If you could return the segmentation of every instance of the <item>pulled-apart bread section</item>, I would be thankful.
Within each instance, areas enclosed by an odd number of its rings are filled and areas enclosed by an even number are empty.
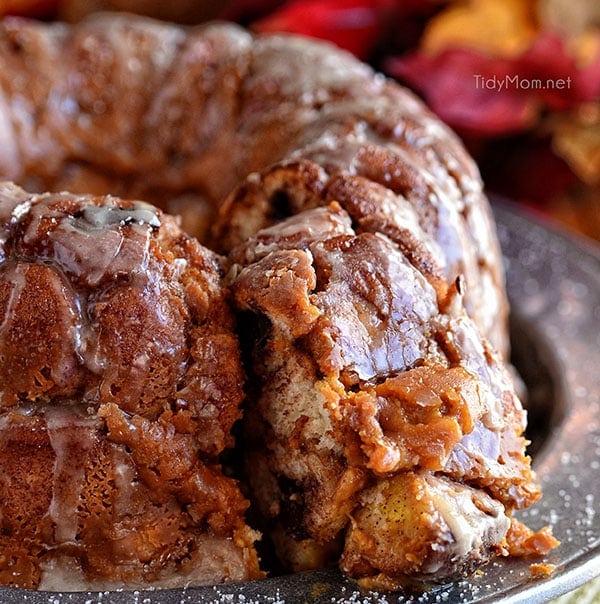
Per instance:
[[[339,562],[343,571],[369,585],[394,588],[413,581],[442,581],[471,570],[498,553],[540,551],[553,543],[548,531],[537,539],[511,515],[540,496],[525,451],[525,416],[504,363],[508,356],[507,303],[500,250],[491,213],[476,166],[457,137],[407,91],[330,44],[287,35],[254,35],[228,23],[186,28],[129,15],[102,14],[73,25],[4,18],[0,24],[0,176],[41,194],[34,196],[6,183],[0,189],[0,584],[63,589],[67,586],[181,585],[260,577],[252,532],[243,521],[247,502],[219,464],[245,399],[238,452],[248,469],[249,490],[280,559],[293,571]],[[180,216],[182,227],[153,206],[121,199],[144,199]]]
[[[181,232],[175,220],[149,204],[113,198],[58,194],[32,195],[10,184],[0,184],[0,419],[0,580],[4,585],[59,590],[155,585],[168,586],[262,577],[253,544],[256,535],[243,521],[248,504],[234,480],[223,475],[218,455],[233,444],[230,428],[239,417],[243,395],[243,376],[238,343],[222,279],[224,260]]]
[[[512,511],[534,503],[541,496],[525,453],[525,415],[505,367],[464,311],[459,284],[449,288],[444,299],[391,238],[380,232],[356,232],[350,214],[335,201],[327,206],[310,209],[257,232],[231,251],[234,302],[242,314],[243,342],[249,343],[253,384],[246,413],[244,445],[253,497],[270,531],[279,558],[292,570],[316,568],[341,557],[341,568],[352,576],[387,586],[419,580],[440,582],[459,576],[505,550]]]

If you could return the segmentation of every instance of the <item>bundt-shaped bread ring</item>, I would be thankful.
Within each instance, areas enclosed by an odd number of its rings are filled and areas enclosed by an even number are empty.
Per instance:
[[[247,502],[218,466],[242,397],[242,374],[234,324],[225,299],[230,295],[248,369],[246,406],[238,448],[247,465],[250,491],[281,560],[294,570],[338,562],[345,573],[377,586],[399,586],[415,580],[440,581],[475,568],[496,553],[505,553],[513,512],[540,497],[525,451],[525,416],[504,363],[508,351],[507,306],[499,247],[477,169],[457,138],[411,94],[331,45],[285,35],[255,36],[226,23],[187,29],[133,16],[105,14],[73,26],[8,19],[0,24],[0,176],[34,191],[73,191],[33,196],[5,184],[0,202],[0,276],[8,286],[0,290],[1,421],[6,500],[16,507],[24,463],[34,464],[43,495],[2,515],[1,548],[12,553],[0,581],[10,584],[16,567],[25,585],[43,585],[80,564],[84,579],[97,579],[101,585],[243,579],[259,575],[252,533],[242,518]],[[152,206],[102,196],[110,193],[124,199],[144,199],[182,217],[182,228]],[[77,450],[77,462],[67,467],[70,450]],[[206,251],[185,230],[215,251]]]
[[[221,24],[188,29],[129,16],[100,15],[73,26],[5,20],[0,31],[0,177],[16,181],[29,190],[87,192],[148,200],[184,217],[184,228],[203,239],[215,212],[232,190],[251,173],[260,172],[235,194],[237,202],[252,208],[231,208],[232,229],[223,245],[266,225],[274,213],[292,211],[298,194],[313,198],[302,203],[319,203],[318,198],[353,197],[357,213],[386,200],[377,220],[390,207],[400,208],[405,223],[418,225],[425,238],[412,255],[416,262],[428,263],[431,274],[450,283],[461,273],[466,280],[465,306],[498,351],[507,352],[505,295],[497,241],[477,170],[456,137],[407,92],[347,54],[324,43],[283,35],[254,37],[235,26]],[[389,224],[389,229],[406,230],[407,224]],[[294,175],[288,164],[301,165]]]
[[[232,445],[231,428],[240,415],[243,381],[238,344],[222,281],[222,260],[183,233],[172,218],[149,204],[116,199],[62,194],[33,195],[6,183],[0,186],[0,548],[0,583],[57,590],[152,585],[168,586],[260,577],[252,533],[243,520],[247,504],[236,483],[222,474],[217,455]]]

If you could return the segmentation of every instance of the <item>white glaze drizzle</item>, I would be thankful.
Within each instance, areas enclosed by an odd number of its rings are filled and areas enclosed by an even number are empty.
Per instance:
[[[97,429],[97,420],[76,412],[75,407],[71,405],[63,406],[47,406],[44,411],[50,443],[56,455],[53,476],[53,494],[47,513],[54,525],[54,536],[57,543],[75,542],[78,530],[78,506],[85,479],[85,465],[87,457],[95,442],[94,436]]]

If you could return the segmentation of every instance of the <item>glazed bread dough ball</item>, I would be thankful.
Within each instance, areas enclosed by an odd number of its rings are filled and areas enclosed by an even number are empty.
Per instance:
[[[247,503],[234,480],[223,475],[218,455],[233,444],[231,426],[240,416],[243,380],[238,343],[222,280],[225,261],[183,233],[174,219],[149,204],[113,198],[57,194],[33,195],[4,183],[0,187],[0,465],[1,580],[3,584],[59,590],[154,585],[180,585],[190,581],[205,583],[261,577],[253,544],[255,535],[243,522]]]

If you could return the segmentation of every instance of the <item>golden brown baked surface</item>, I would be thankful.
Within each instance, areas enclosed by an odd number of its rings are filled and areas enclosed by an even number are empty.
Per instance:
[[[61,580],[72,587],[207,582],[260,577],[252,533],[243,520],[247,504],[236,483],[222,474],[217,455],[232,445],[231,426],[240,416],[243,380],[238,343],[222,282],[223,260],[183,233],[173,219],[147,203],[65,194],[32,195],[7,183],[0,185],[0,473],[1,548],[0,581],[8,585],[62,589]]]
[[[234,208],[230,203],[227,232],[218,233],[224,246],[265,225],[277,210],[268,207],[287,194],[310,197],[297,203],[317,203],[320,196],[356,206],[352,213],[365,216],[376,205],[405,209],[400,223],[385,226],[403,232],[419,224],[415,237],[424,237],[414,255],[415,262],[428,263],[431,274],[450,283],[461,273],[466,281],[465,306],[497,349],[506,352],[506,305],[498,247],[477,169],[456,137],[407,91],[390,82],[348,54],[323,43],[282,35],[253,36],[232,25],[210,25],[189,29],[124,15],[99,15],[74,26],[46,25],[8,18],[0,26],[0,145],[6,150],[0,157],[0,177],[18,182],[28,190],[112,194],[129,199],[146,199],[184,217],[184,229],[205,240],[217,209],[236,187]],[[300,162],[300,176],[288,175],[286,166]],[[386,216],[371,216],[379,224],[363,225],[365,229],[380,228]],[[244,184],[247,175],[261,173]],[[309,175],[302,167],[310,162]]]
[[[22,510],[2,513],[5,566],[0,582],[15,583],[11,570],[19,568],[19,585],[57,586],[78,564],[84,577],[106,585],[137,581],[165,584],[243,579],[258,575],[254,536],[242,519],[248,503],[218,464],[246,394],[241,440],[236,445],[248,468],[248,489],[280,559],[291,570],[336,563],[366,585],[397,587],[413,580],[442,581],[474,569],[494,555],[528,550],[526,531],[516,530],[512,511],[533,503],[540,495],[525,449],[525,416],[505,364],[508,314],[499,245],[477,170],[457,138],[412,95],[350,56],[325,44],[288,36],[256,36],[222,23],[190,29],[125,15],[100,15],[73,26],[10,19],[0,22],[0,176],[34,191],[73,191],[35,196],[3,184],[0,201],[0,461],[6,500],[17,509],[27,459],[41,496],[23,499]],[[143,199],[182,217],[182,227]],[[243,383],[239,335],[249,378]]]

